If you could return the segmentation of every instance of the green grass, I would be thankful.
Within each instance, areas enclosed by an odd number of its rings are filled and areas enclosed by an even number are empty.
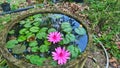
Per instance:
[[[115,35],[120,34],[120,0],[98,0],[100,1],[96,0],[88,0],[86,3],[89,5],[90,9],[91,10],[84,12],[87,14],[88,14],[89,19],[91,22],[91,27],[94,32],[94,34],[99,35],[94,31],[98,30],[96,28],[97,26],[100,30],[99,29],[99,33],[102,32],[100,37],[98,39],[103,43],[110,54],[118,59],[120,59],[120,50],[116,44],[115,45],[115,41],[114,38],[115,40]]]

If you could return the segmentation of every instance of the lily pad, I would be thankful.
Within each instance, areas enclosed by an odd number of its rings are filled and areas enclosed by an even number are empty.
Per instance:
[[[31,50],[33,52],[37,52],[38,51],[38,47],[32,47]]]
[[[47,40],[45,40],[44,43],[46,45],[51,45],[51,43]]]
[[[26,23],[25,21],[20,21],[21,26],[22,25]]]
[[[34,26],[30,28],[30,31],[33,32],[38,32],[39,31],[39,27]]]
[[[75,28],[75,32],[79,35],[85,35],[86,34],[86,30],[82,27],[77,27],[79,28]]]
[[[11,34],[14,34],[15,32],[15,30],[12,30],[7,33]]]
[[[17,40],[19,41],[17,42],[22,42],[26,40],[26,36],[19,36]]]
[[[31,41],[30,43],[29,41],[29,46],[32,47],[37,46],[38,45],[37,41]]]
[[[16,45],[14,48],[13,46],[12,53],[16,54],[20,54],[24,52],[26,48],[26,46],[24,45]]]
[[[28,28],[32,26],[31,23],[29,23],[29,22],[25,24],[24,27]]]
[[[69,22],[63,22],[61,25],[62,30],[65,32],[70,33],[72,30],[72,28]]]
[[[73,34],[67,34],[66,37],[67,38],[72,42],[73,41],[75,41],[75,35]]]
[[[36,37],[39,39],[47,38],[45,37],[48,35],[44,32],[41,32],[37,33]]]
[[[47,31],[49,32],[47,33],[54,32],[57,30],[55,28],[51,28]]]
[[[32,24],[35,26],[40,26],[40,22],[36,22]]]
[[[80,51],[79,48],[74,45],[70,45],[67,47],[68,51],[70,51],[72,58],[76,58],[80,55]]]
[[[42,27],[44,28],[41,28],[39,32],[45,32],[49,29],[46,27]]]
[[[42,52],[47,52],[49,50],[49,46],[47,45],[41,45],[39,49],[41,53]]]
[[[13,48],[17,43],[18,45],[18,41],[16,40],[11,40],[7,42],[6,47],[9,48]]]
[[[32,64],[35,64],[39,66],[42,66],[44,61],[47,59],[45,58],[40,58],[39,56],[35,55],[27,55],[26,58],[29,59]]]
[[[22,29],[18,32],[21,34],[26,34],[24,33],[28,30],[25,28]]]

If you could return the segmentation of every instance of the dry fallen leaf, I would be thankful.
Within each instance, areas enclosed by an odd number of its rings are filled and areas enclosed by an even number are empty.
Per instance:
[[[120,42],[116,42],[116,45],[117,43],[119,50],[120,48]]]
[[[115,63],[113,63],[113,66],[116,68],[117,68],[117,64]]]
[[[109,61],[110,63],[117,62],[117,61],[113,56]]]

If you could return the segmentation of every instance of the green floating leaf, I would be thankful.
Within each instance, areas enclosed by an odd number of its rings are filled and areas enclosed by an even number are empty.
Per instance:
[[[26,35],[27,39],[29,39],[31,37],[35,37],[35,34],[29,33]]]
[[[51,45],[51,43],[47,40],[45,40],[44,43],[46,45]]]
[[[29,41],[29,46],[33,47],[38,45],[37,41],[31,41],[30,43]]]
[[[62,31],[69,33],[72,31],[72,28],[67,28]]]
[[[42,17],[42,14],[37,14],[33,16],[33,18],[37,18]]]
[[[37,52],[38,51],[38,47],[32,47],[31,50],[33,52]]]
[[[37,33],[36,37],[39,39],[47,38],[45,37],[48,35],[44,32],[41,32]]]
[[[6,45],[7,48],[13,48],[17,43],[18,45],[18,41],[16,40],[11,40],[7,42]]]
[[[74,40],[74,36],[72,34],[69,34],[69,33],[65,35],[65,37],[63,36],[63,40],[59,42],[60,45],[63,45],[63,44],[68,44]],[[71,37],[73,37],[71,38]],[[72,38],[73,38],[73,39]]]
[[[65,32],[70,33],[72,30],[72,28],[69,22],[63,22],[61,25],[62,30]]]
[[[13,46],[12,53],[16,54],[20,54],[24,52],[26,48],[26,46],[24,45],[16,45],[14,48]]]
[[[80,51],[79,48],[78,48],[74,45],[69,45],[67,48],[68,51],[70,51],[72,58],[76,58],[80,55]]]
[[[84,28],[80,27],[76,28],[75,27],[75,32],[80,35],[82,35],[86,34],[86,30]]]
[[[19,36],[17,40],[19,41],[17,42],[22,42],[26,40],[26,36]]]
[[[68,38],[63,38],[62,42],[63,44],[67,44],[71,42],[70,41]]]
[[[31,27],[30,30],[32,32],[38,32],[39,31],[39,27],[33,26],[35,27]]]
[[[32,64],[35,64],[39,66],[42,66],[44,61],[47,59],[45,58],[40,58],[39,56],[35,55],[27,55],[26,58],[29,59]]]
[[[57,62],[53,61],[52,60],[50,64],[53,66],[57,66]]]
[[[26,34],[27,39],[28,38],[32,36],[32,35],[36,35],[30,32]]]
[[[43,20],[40,18],[35,18],[34,21],[37,22],[41,22]]]
[[[27,55],[26,58],[26,59],[30,59],[31,55]]]
[[[40,26],[40,22],[36,22],[32,24],[35,26]]]
[[[44,28],[41,28],[39,32],[45,32],[49,29],[46,27],[42,27]]]
[[[33,16],[29,16],[28,19],[31,21],[33,21]]]
[[[28,29],[24,28],[20,30],[19,33],[20,34],[25,34],[27,30]]]
[[[49,46],[47,45],[41,45],[39,49],[41,53],[42,52],[47,52],[49,50]]]
[[[73,41],[75,41],[75,35],[73,34],[67,34],[66,37],[67,38],[72,42]]]
[[[26,23],[25,21],[20,21],[21,26],[22,25]]]
[[[26,31],[25,34],[31,33],[30,32],[30,31]]]
[[[11,34],[14,34],[15,32],[15,30],[12,30],[7,33]]]
[[[27,23],[23,26],[27,28],[28,28],[32,26],[31,23]]]
[[[47,33],[54,32],[57,30],[55,28],[51,28],[47,31],[49,32]]]

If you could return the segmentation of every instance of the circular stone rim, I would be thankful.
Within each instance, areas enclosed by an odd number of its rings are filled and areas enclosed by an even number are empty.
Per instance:
[[[14,65],[18,67],[23,68],[27,67],[31,68],[35,67],[33,68],[39,68],[39,66],[34,65],[21,60],[19,60],[14,57],[13,56],[11,53],[10,54],[8,50],[5,46],[6,44],[6,40],[8,33],[8,32],[15,24],[20,23],[18,22],[30,16],[41,13],[54,13],[55,15],[55,13],[59,14],[63,14],[72,18],[79,22],[81,24],[82,24],[85,29],[86,29],[88,37],[88,43],[86,49],[82,54],[82,55],[78,57],[78,58],[74,60],[69,62],[64,66],[69,67],[76,65],[76,63],[80,63],[79,62],[81,58],[81,60],[84,59],[86,57],[87,57],[87,55],[83,53],[89,53],[86,51],[89,51],[88,44],[90,47],[91,43],[91,39],[90,30],[87,25],[86,26],[84,22],[83,24],[82,18],[78,16],[74,15],[76,14],[66,12],[58,9],[49,9],[51,8],[45,9],[40,8],[38,9],[33,9],[36,10],[31,12],[31,10],[27,11],[27,13],[25,14],[23,14],[19,16],[15,19],[11,20],[7,25],[5,25],[6,28],[2,30],[0,37],[1,35],[0,42],[1,40],[0,45],[1,43],[0,48],[0,50],[5,59],[8,60],[9,64],[13,65],[14,67]],[[53,67],[48,65],[44,66],[40,66],[43,67]],[[60,67],[60,65],[57,65],[57,67]],[[84,55],[85,57],[83,57]],[[77,62],[75,63],[73,62]]]

